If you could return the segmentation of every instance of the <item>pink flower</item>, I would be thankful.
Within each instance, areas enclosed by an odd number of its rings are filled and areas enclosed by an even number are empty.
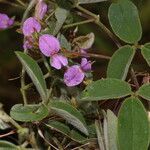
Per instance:
[[[39,1],[36,6],[35,11],[35,17],[40,20],[42,20],[45,15],[47,11],[47,7],[48,8],[46,3],[41,0],[39,0]]]
[[[64,76],[64,81],[66,85],[70,87],[75,86],[81,83],[83,80],[85,76],[84,72],[81,70],[80,66],[76,65],[69,67],[65,73]]]
[[[23,46],[24,50],[31,49],[33,46],[33,42],[34,42],[32,37],[29,37],[25,39]]]
[[[60,44],[58,40],[58,39],[53,36],[48,34],[43,34],[45,35],[40,36],[39,41],[39,47],[41,51],[44,55],[48,57],[53,55],[59,52],[60,48]]]
[[[40,35],[39,42],[39,46],[40,50],[45,56],[50,57],[51,57],[51,61],[50,62],[51,66],[57,69],[61,69],[63,66],[67,66],[68,62],[67,58],[57,53],[60,51],[60,44],[58,39],[52,35],[45,34],[41,36]]]
[[[68,62],[67,58],[61,55],[57,54],[56,54],[52,56],[51,59],[50,63],[52,67],[53,67],[59,70],[60,69],[64,66],[67,66]]]
[[[23,30],[23,34],[26,36],[30,36],[35,32],[40,32],[41,28],[41,26],[39,22],[33,17],[28,18],[25,22],[24,22],[22,30]]]
[[[92,68],[91,61],[88,61],[86,58],[82,58],[81,63],[81,69],[85,72],[91,71],[91,66]]]
[[[87,60],[86,58],[82,58],[81,63],[81,65],[80,66],[76,65],[72,66],[68,68],[64,75],[64,81],[66,85],[70,87],[73,86],[79,85],[84,79],[85,75],[85,72],[90,71],[91,71],[91,61],[87,61]]]
[[[13,25],[14,21],[14,19],[10,18],[5,14],[0,13],[0,29],[6,29],[12,25]]]

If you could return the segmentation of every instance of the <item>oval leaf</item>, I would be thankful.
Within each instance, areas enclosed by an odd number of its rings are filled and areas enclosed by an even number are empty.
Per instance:
[[[10,114],[12,118],[18,121],[26,122],[39,121],[45,118],[49,113],[47,108],[43,105],[39,106],[41,105],[28,105],[24,106],[21,104],[16,104],[18,105],[14,105],[11,109]]]
[[[51,110],[52,110],[57,114],[63,118],[69,123],[71,124],[79,130],[86,135],[88,135],[88,130],[87,130],[85,121],[81,113],[75,108],[71,105],[63,102],[57,101],[59,102],[54,102],[50,103]]]
[[[141,51],[144,58],[149,66],[150,66],[150,43],[148,43],[143,46]]]
[[[46,89],[47,91],[46,83],[44,79],[44,77],[40,68],[36,62],[36,61],[31,58],[31,57],[26,54],[22,52],[15,52],[17,56],[21,62],[26,71],[32,80],[38,91],[42,99],[42,100],[46,100],[47,98],[47,94]]]
[[[55,28],[53,32],[54,35],[56,35],[59,31],[64,23],[69,13],[69,11],[63,8],[59,7],[55,10],[55,16],[57,20]]]
[[[147,100],[150,100],[150,84],[145,84],[141,86],[137,92],[138,95]]]
[[[139,17],[137,8],[136,7],[131,1],[126,0],[122,0],[117,3],[112,3],[109,9],[108,15],[110,24],[115,34],[122,40],[128,43],[135,43],[139,41],[141,39],[142,31],[141,25]]]
[[[108,145],[110,150],[118,150],[117,145],[117,128],[118,120],[114,113],[112,111],[108,110],[107,113],[108,128],[108,142],[109,144]]]
[[[111,78],[115,78],[123,80],[125,80],[129,69],[130,65],[135,53],[135,50],[130,46],[127,45],[120,48],[120,49],[115,52],[111,58],[111,59],[108,65],[107,72],[107,77]]]
[[[118,122],[118,139],[119,149],[122,150],[146,150],[148,149],[149,139],[149,127],[148,116],[141,102],[136,98],[129,98],[127,99],[126,99],[121,108],[119,113]]]
[[[77,131],[75,130],[70,130],[70,128],[66,125],[63,123],[56,121],[49,121],[46,125],[46,126],[52,128],[50,129],[55,130],[67,136],[73,140],[77,142],[82,143],[86,141],[87,139],[87,137],[86,137]]]
[[[0,140],[0,149],[3,150],[19,150],[19,148],[15,145],[11,143],[6,141]]]
[[[130,85],[126,82],[116,79],[110,78],[106,78],[108,79],[104,79],[98,80],[94,82],[93,82],[87,86],[85,90],[82,92],[81,96],[81,100],[84,101],[94,101],[103,100],[119,98],[124,97],[131,94],[131,89]]]

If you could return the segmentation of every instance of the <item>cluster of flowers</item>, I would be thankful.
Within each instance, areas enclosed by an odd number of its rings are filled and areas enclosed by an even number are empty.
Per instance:
[[[58,39],[52,35],[46,34],[40,35],[40,32],[42,28],[40,22],[43,18],[47,12],[48,8],[46,3],[41,0],[39,0],[39,1],[36,6],[35,10],[35,14],[34,17],[31,17],[25,20],[24,24],[23,22],[22,30],[25,37],[25,39],[23,47],[25,50],[30,49],[33,47],[34,39],[34,33],[39,33],[38,42],[38,46],[41,53],[47,57],[50,57],[50,65],[58,70],[65,66],[68,68],[64,74],[64,83],[68,86],[75,86],[79,84],[84,80],[85,76],[85,72],[91,71],[91,62],[86,59],[87,58],[82,58],[81,63],[80,65],[74,65],[70,67],[68,65],[68,59],[64,56],[62,55],[60,51],[61,47],[60,43]],[[0,23],[0,28],[4,28],[9,26],[12,25],[13,20],[11,19],[10,19],[4,15],[4,18],[2,23]]]

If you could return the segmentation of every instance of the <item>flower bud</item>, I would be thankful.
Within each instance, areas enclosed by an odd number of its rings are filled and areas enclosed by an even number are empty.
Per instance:
[[[40,0],[37,4],[35,10],[35,16],[38,20],[42,20],[45,15],[47,11],[47,7],[48,8],[46,3]]]
[[[10,18],[5,14],[0,13],[0,29],[6,29],[12,25],[14,24],[14,19]]]

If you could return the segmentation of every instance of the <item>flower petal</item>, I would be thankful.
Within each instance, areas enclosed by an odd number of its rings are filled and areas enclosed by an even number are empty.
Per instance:
[[[48,34],[43,34],[45,35],[40,36],[39,41],[39,47],[41,51],[44,55],[48,57],[53,55],[57,53],[60,49],[60,44],[57,38],[53,36]]]
[[[72,87],[70,86],[75,86],[81,83],[83,80],[85,76],[84,72],[81,70],[80,66],[76,65],[73,66],[68,68],[64,75],[64,81],[67,86]]]
[[[61,55],[56,54],[52,56],[51,59],[50,63],[52,67],[57,68],[55,69],[60,69],[64,66],[67,66],[68,62],[67,58]]]
[[[0,13],[0,29],[5,29],[12,25],[14,23],[14,19],[9,18],[6,14],[4,14]]]
[[[91,71],[91,65],[92,67],[91,62],[92,61],[89,61],[85,58],[82,58],[81,63],[81,69],[86,72]]]
[[[23,29],[22,27],[23,33],[25,36],[29,36],[33,34],[35,32],[40,32],[41,28],[41,26],[39,22],[33,17],[31,17],[27,19],[23,24]]]
[[[32,37],[29,37],[25,39],[23,46],[24,50],[31,49],[33,46],[33,42],[34,42]]]
[[[48,8],[46,3],[40,0],[37,4],[35,10],[35,17],[40,20],[42,20],[45,15],[47,11],[47,7]]]

